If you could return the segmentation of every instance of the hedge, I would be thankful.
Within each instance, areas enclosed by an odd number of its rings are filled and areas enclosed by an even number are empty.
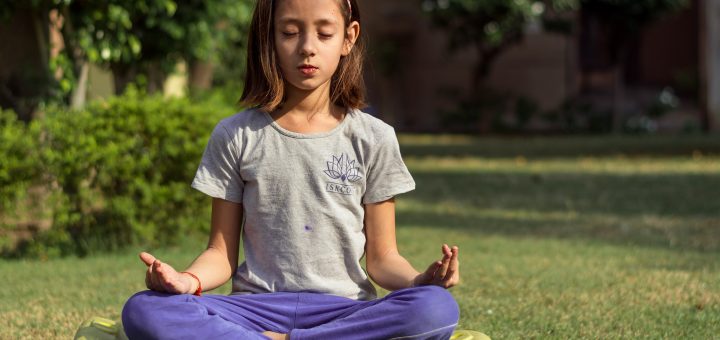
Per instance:
[[[189,187],[213,127],[223,117],[233,114],[237,109],[211,100],[195,103],[187,99],[164,99],[158,96],[145,96],[131,90],[122,96],[91,104],[83,110],[75,111],[64,108],[49,109],[44,117],[26,126],[12,119],[6,111],[0,123],[1,142],[0,155],[3,160],[0,170],[1,199],[0,214],[5,215],[3,256],[24,257],[53,257],[69,255],[83,255],[120,249],[134,244],[157,245],[171,245],[190,232],[209,230],[209,199]],[[50,227],[36,232],[33,237],[14,245],[9,245],[8,236],[18,225],[7,224],[7,216],[22,215],[28,211],[21,203],[29,187],[40,188],[46,195],[32,203],[41,204],[50,217]]]

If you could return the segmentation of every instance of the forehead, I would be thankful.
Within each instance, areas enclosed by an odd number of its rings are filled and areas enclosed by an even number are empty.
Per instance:
[[[323,24],[339,24],[343,22],[343,18],[340,6],[337,0],[279,0],[276,2],[275,15],[275,22],[280,24],[287,23],[300,23]]]

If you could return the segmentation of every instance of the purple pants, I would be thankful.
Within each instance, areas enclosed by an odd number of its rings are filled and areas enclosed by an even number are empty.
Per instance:
[[[199,297],[192,295],[172,295],[150,291],[138,292],[127,301],[122,312],[122,320],[126,334],[132,339],[269,339],[260,332],[269,331],[290,334],[290,339],[449,339],[459,319],[459,310],[457,304],[449,292],[439,286],[422,286],[397,290],[380,299],[369,301],[360,301],[332,295],[313,293],[289,293],[285,292],[241,295],[206,295]]]

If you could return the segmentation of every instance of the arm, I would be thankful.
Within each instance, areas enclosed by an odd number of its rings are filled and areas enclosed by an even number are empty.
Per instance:
[[[238,264],[240,231],[242,220],[242,204],[232,202],[213,197],[212,206],[211,229],[207,249],[197,257],[185,271],[195,274],[202,281],[203,290],[211,290],[221,286],[231,278]],[[197,282],[193,282],[193,293],[196,288]]]
[[[365,226],[367,242],[366,247],[366,267],[371,278],[380,286],[390,291],[413,286],[413,281],[419,274],[406,259],[399,254],[396,243],[395,222],[395,205],[394,198],[383,202],[365,205]]]
[[[222,285],[230,279],[238,263],[240,227],[242,220],[242,205],[240,204],[216,198],[213,198],[212,209],[211,230],[207,249],[201,253],[185,271],[191,272],[197,276],[202,284],[203,290],[211,290]],[[198,283],[192,276],[176,272],[171,266],[156,259],[152,255],[142,252],[140,256],[147,266],[146,283],[149,289],[181,294],[186,293],[196,292]]]
[[[439,261],[433,262],[425,272],[421,273],[414,269],[410,263],[398,253],[395,229],[395,207],[394,198],[380,203],[365,204],[365,227],[367,240],[366,247],[366,267],[371,278],[380,286],[389,290],[394,290],[421,285],[432,284],[449,288],[459,283],[459,272],[458,247],[451,248],[446,245],[442,246],[443,258]]]

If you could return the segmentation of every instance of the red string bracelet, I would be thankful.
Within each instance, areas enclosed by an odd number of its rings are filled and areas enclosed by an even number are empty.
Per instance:
[[[196,296],[201,296],[202,290],[201,282],[199,278],[195,275],[192,273],[185,271],[184,271],[180,273],[185,273],[191,276],[196,280],[197,280],[198,284],[197,290],[192,294]]]

